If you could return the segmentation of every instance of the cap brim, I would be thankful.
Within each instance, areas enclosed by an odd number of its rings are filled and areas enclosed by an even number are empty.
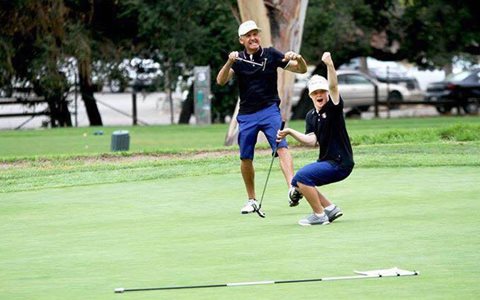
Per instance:
[[[256,31],[260,32],[262,31],[261,28],[255,28],[251,29],[246,32],[239,34],[240,37],[245,35],[254,30],[258,30]]]
[[[327,91],[329,90],[328,86],[321,84],[317,84],[319,85],[315,85],[310,88],[309,89],[309,94],[310,94],[318,90],[322,90]]]

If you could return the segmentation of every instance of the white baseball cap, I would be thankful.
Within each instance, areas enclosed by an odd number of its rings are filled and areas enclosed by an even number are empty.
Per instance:
[[[253,30],[256,30],[261,31],[261,30],[253,20],[248,20],[240,25],[238,29],[238,34],[240,38],[243,34],[244,35]]]
[[[326,78],[318,75],[315,75],[311,77],[311,78],[308,82],[308,86],[309,94],[317,90],[329,90],[329,87],[328,82]]]

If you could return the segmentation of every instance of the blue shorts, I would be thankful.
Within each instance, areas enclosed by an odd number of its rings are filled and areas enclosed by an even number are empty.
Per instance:
[[[279,107],[275,104],[254,113],[238,115],[237,120],[239,127],[238,142],[240,150],[240,159],[254,159],[254,151],[258,134],[261,130],[265,135],[273,151],[275,152],[277,131],[281,128],[282,119]],[[277,148],[286,148],[289,146],[284,138],[279,144]]]
[[[340,181],[344,179],[350,175],[352,168],[345,168],[332,161],[318,161],[307,165],[298,170],[294,176],[291,182],[293,186],[298,187],[298,182],[308,186],[320,186]]]

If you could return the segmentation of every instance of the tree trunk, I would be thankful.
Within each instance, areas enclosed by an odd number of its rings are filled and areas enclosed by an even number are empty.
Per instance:
[[[235,109],[234,113],[227,132],[225,139],[224,145],[226,146],[230,146],[234,144],[237,142],[238,132],[238,124],[236,118],[238,114],[240,101],[238,99]]]
[[[189,86],[189,91],[186,99],[183,101],[178,123],[181,124],[189,124],[191,116],[194,112],[194,86],[192,83],[190,87]]]
[[[364,73],[370,75],[368,66],[367,59],[366,57],[360,57],[360,66],[359,70]]]
[[[59,125],[63,127],[72,127],[73,124],[72,123],[71,116],[66,99],[62,99],[62,100],[59,104],[59,110],[60,116]]]
[[[273,47],[283,52],[292,51],[300,53],[304,22],[306,15],[308,0],[280,0],[276,1],[264,1],[268,8],[271,27],[271,35]],[[282,116],[284,120],[289,120],[291,113],[291,99],[295,77],[295,74],[289,71],[279,70],[278,83],[279,96],[282,100],[281,105]]]
[[[81,61],[80,60],[78,65],[79,71],[79,76],[80,90],[85,106],[88,118],[91,126],[103,126],[102,119],[97,106],[96,100],[94,97],[94,91],[95,89],[91,81],[91,65],[89,59],[85,59]]]
[[[443,70],[445,72],[445,76],[446,76],[452,73],[453,71],[453,64],[451,63],[447,63],[449,64],[444,65]]]
[[[61,97],[54,97],[47,99],[48,106],[49,106],[51,121],[51,127],[72,127],[71,117],[65,97],[59,96]]]
[[[172,83],[171,76],[172,73],[170,69],[172,65],[169,59],[165,64],[164,88],[166,93],[170,108],[170,122],[173,126],[174,122],[174,110],[172,94],[171,81]]]

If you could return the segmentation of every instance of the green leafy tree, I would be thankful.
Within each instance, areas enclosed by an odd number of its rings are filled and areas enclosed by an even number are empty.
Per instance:
[[[92,78],[95,71],[102,73],[108,78],[117,71],[116,67],[122,58],[129,57],[133,50],[131,42],[137,36],[138,20],[137,16],[127,16],[124,12],[128,7],[125,1],[105,0],[96,0],[92,1],[84,0],[71,0],[65,2],[69,9],[66,17],[68,21],[65,25],[67,35],[64,41],[71,56],[75,57],[78,63],[78,69],[80,90],[91,126],[98,126],[103,124],[96,102],[94,94],[105,82],[93,82]],[[99,65],[102,69],[96,69]]]
[[[98,1],[76,0],[65,1],[57,0],[39,1],[27,0],[1,1],[0,18],[2,25],[0,29],[0,84],[5,85],[15,79],[33,83],[38,94],[45,97],[49,105],[52,119],[52,126],[72,126],[66,100],[66,94],[72,83],[67,82],[59,64],[66,61],[73,56],[76,60],[78,69],[81,96],[84,102],[89,120],[91,125],[102,125],[102,120],[95,101],[94,94],[96,90],[95,84],[92,80],[93,65],[95,61],[102,61],[111,64],[123,57],[125,52],[131,51],[129,43],[136,34],[137,19],[123,18],[120,14],[123,7],[116,1]]]
[[[163,65],[164,75],[164,89],[169,96],[171,107],[173,111],[173,105],[171,95],[176,79],[186,70],[190,70],[196,65],[210,65],[212,72],[216,72],[224,61],[228,50],[234,41],[237,22],[231,15],[232,1],[222,1],[200,0],[196,1],[178,0],[166,0],[161,2],[155,1],[131,1],[127,11],[128,15],[136,14],[141,21],[138,25],[139,33],[135,45],[138,51],[143,51],[151,55],[156,53],[155,59]],[[235,103],[235,98],[231,89],[218,87],[212,83],[214,111],[214,115],[221,116],[225,115],[227,110],[233,111]],[[188,122],[189,117],[193,110],[192,92],[184,109],[184,115],[183,122]],[[175,122],[171,111],[171,123]]]
[[[334,53],[334,59],[337,66],[347,62],[356,57],[365,57],[369,56],[381,60],[391,60],[395,61],[406,60],[413,62],[424,68],[441,68],[449,64],[456,58],[460,58],[475,61],[480,53],[480,20],[477,5],[474,1],[436,0],[409,1],[391,0],[387,1],[371,0],[358,1],[352,0],[339,1],[335,0],[310,0],[305,23],[304,37],[302,43],[302,52],[309,63],[317,66],[313,73],[326,75],[326,71],[320,57],[325,50]],[[303,118],[305,114],[312,106],[305,90],[300,101],[301,109],[294,114],[295,118]]]
[[[389,1],[367,0],[363,1],[347,0],[343,1],[331,0],[310,0],[306,20],[302,51],[310,63],[319,64],[322,52],[328,50],[335,53],[335,58],[338,65],[348,62],[351,58],[362,56],[370,56],[380,60],[408,60],[416,63],[422,67],[442,67],[447,63],[451,62],[454,57],[462,56],[480,55],[480,20],[476,3],[469,1],[442,0],[406,1]]]
[[[0,78],[1,84],[8,84],[15,80],[27,81],[33,84],[36,92],[40,95],[45,97],[49,107],[53,126],[71,126],[71,120],[66,101],[66,94],[68,87],[65,76],[57,70],[57,62],[63,55],[62,41],[65,34],[63,16],[66,9],[61,0],[40,1],[3,1],[0,13],[0,22],[4,25],[0,27],[1,38],[0,45],[0,56],[2,69]]]
[[[478,63],[478,57],[480,54],[480,27],[479,8],[478,3],[474,1],[435,0],[425,0],[423,1],[406,1],[402,18],[399,22],[399,26],[403,29],[402,49],[406,58],[422,67],[429,68],[442,67],[451,63],[456,58],[461,58],[465,60]]]

